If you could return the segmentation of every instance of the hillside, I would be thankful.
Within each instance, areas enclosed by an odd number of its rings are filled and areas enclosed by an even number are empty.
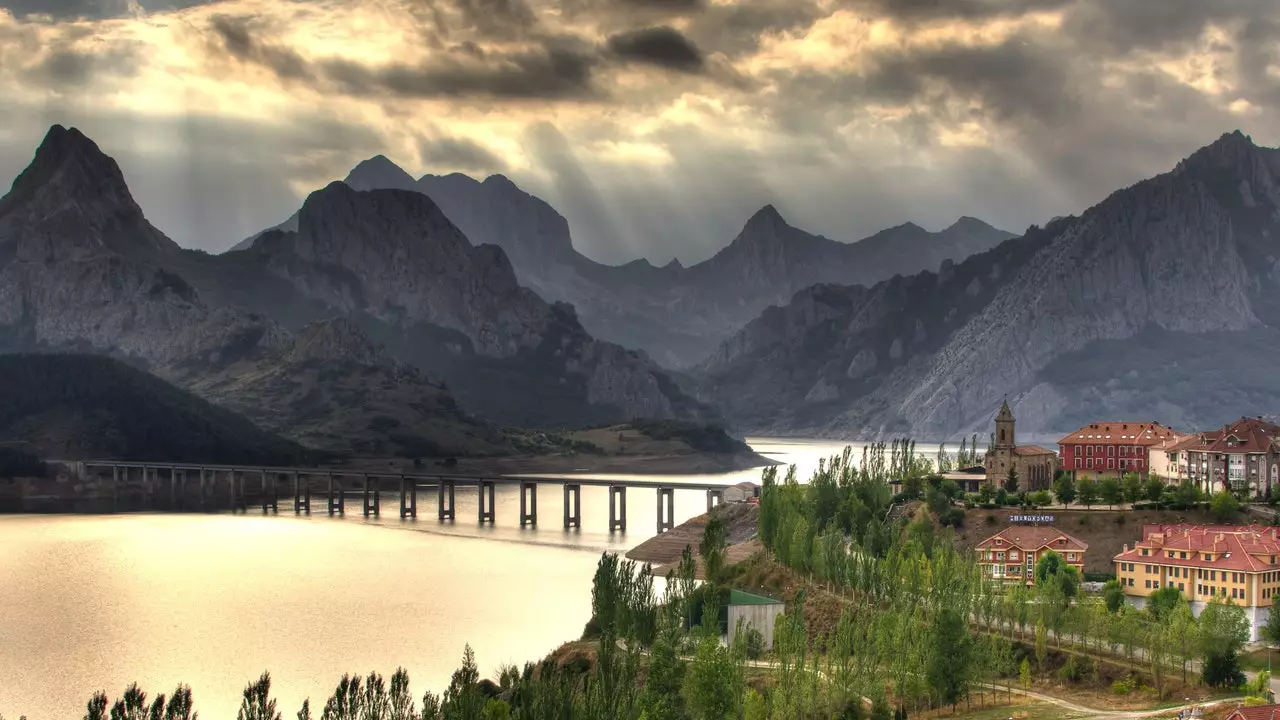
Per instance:
[[[861,288],[818,286],[798,292],[787,305],[768,310],[725,343],[697,371],[700,397],[719,406],[741,431],[872,437],[900,434],[943,439],[970,432],[987,432],[992,414],[1006,395],[1024,436],[1052,435],[1102,417],[1129,417],[1175,422],[1185,427],[1213,426],[1234,415],[1255,414],[1280,403],[1280,378],[1266,371],[1280,344],[1280,152],[1258,147],[1238,132],[1227,135],[1178,164],[1175,170],[1119,191],[1077,217],[1061,218],[959,263]],[[1207,395],[1207,387],[1232,391]]]
[[[244,417],[219,407],[122,362],[104,356],[69,354],[0,355],[0,436],[9,441],[21,441],[24,448],[37,448],[43,457],[62,459],[108,458],[220,463],[305,464],[329,458],[260,429]]]
[[[427,195],[473,243],[498,246],[509,257],[518,281],[545,299],[573,304],[584,328],[594,336],[639,349],[669,368],[686,368],[705,358],[721,341],[768,306],[785,302],[793,293],[816,283],[872,284],[896,275],[935,269],[945,260],[960,260],[1013,236],[975,219],[966,217],[936,234],[909,223],[849,244],[810,234],[789,225],[772,205],[764,207],[747,221],[740,233],[712,258],[685,269],[677,260],[658,268],[642,258],[619,266],[602,265],[575,250],[568,223],[549,203],[525,192],[509,179],[497,174],[482,181],[460,174],[414,178],[382,155],[356,165],[344,182],[356,190],[410,190]],[[299,230],[301,218],[297,214],[273,230]],[[246,250],[257,244],[253,239],[237,244],[232,250]]]

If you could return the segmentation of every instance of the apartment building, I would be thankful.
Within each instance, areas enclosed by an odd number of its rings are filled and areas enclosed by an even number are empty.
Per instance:
[[[1150,452],[1153,447],[1179,434],[1157,422],[1096,422],[1069,434],[1058,442],[1062,468],[1080,477],[1120,476],[1130,472],[1145,476],[1152,471]]]
[[[1255,525],[1243,526],[1200,526],[1180,525],[1144,525],[1142,539],[1115,556],[1116,574],[1130,603],[1143,608],[1146,598],[1163,587],[1177,587],[1189,601],[1194,613],[1198,615],[1212,598],[1222,598],[1244,607],[1251,626],[1251,640],[1258,640],[1258,628],[1266,622],[1274,597],[1280,590],[1280,543],[1276,527]]]
[[[1082,573],[1088,544],[1052,526],[1036,526],[1017,525],[1008,527],[983,541],[977,545],[978,561],[986,578],[1005,583],[1022,582],[1033,586],[1035,564],[1045,552],[1052,550],[1062,556],[1067,563],[1074,566]]]
[[[1244,417],[1219,429],[1199,433],[1174,445],[1171,451],[1176,455],[1180,478],[1189,478],[1207,492],[1215,492],[1222,489],[1243,490],[1255,495],[1264,495],[1280,481],[1280,425],[1258,417]]]

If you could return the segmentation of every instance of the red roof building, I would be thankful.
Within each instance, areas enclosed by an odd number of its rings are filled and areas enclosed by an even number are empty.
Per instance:
[[[1280,425],[1257,417],[1243,417],[1233,423],[1217,429],[1200,433],[1174,446],[1173,451],[1178,453],[1179,466],[1186,468],[1186,476],[1208,492],[1224,489],[1247,490],[1256,495],[1263,495],[1280,482]]]
[[[1088,544],[1052,526],[1036,526],[1017,525],[1008,527],[983,541],[976,546],[978,561],[986,578],[1001,582],[1024,582],[1029,585],[1034,584],[1034,565],[1045,552],[1052,550],[1062,556],[1065,561],[1083,573],[1084,559]]]
[[[1164,587],[1176,587],[1190,601],[1197,612],[1211,599],[1220,598],[1244,607],[1253,627],[1251,637],[1256,640],[1258,626],[1265,622],[1274,598],[1280,591],[1280,529],[1273,526],[1202,526],[1180,524],[1176,525],[1144,525],[1142,540],[1115,556],[1116,575],[1127,597],[1136,605],[1144,604],[1145,598]]]
[[[1280,720],[1280,704],[1269,704],[1249,707],[1241,706],[1236,708],[1225,716],[1224,720]]]
[[[1118,476],[1132,472],[1146,477],[1151,471],[1150,448],[1178,435],[1176,432],[1156,422],[1121,422],[1095,422],[1065,436],[1058,444],[1063,469],[1080,476]]]

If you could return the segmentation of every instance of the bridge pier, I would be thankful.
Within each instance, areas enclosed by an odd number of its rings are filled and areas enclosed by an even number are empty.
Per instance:
[[[529,525],[536,527],[537,523],[537,485],[536,481],[530,481],[522,480],[520,483],[520,523],[522,527]]]
[[[363,482],[363,515],[367,518],[371,514],[376,517],[380,517],[380,505],[379,478],[375,476],[371,478],[368,474],[362,474]]]
[[[673,529],[675,525],[674,520],[674,488],[659,487],[657,490],[657,533],[661,534],[666,531]]]
[[[610,485],[609,490],[609,529],[610,533],[615,531],[626,532],[626,485]]]
[[[566,530],[572,527],[581,529],[581,486],[576,484],[566,484],[563,486],[564,494],[564,527]]]
[[[451,522],[455,520],[455,483],[441,478],[437,487],[438,493],[438,520],[443,523],[446,519]]]
[[[405,475],[399,476],[400,486],[400,516],[402,519],[409,517],[416,519],[417,515],[417,484],[416,480],[410,481],[406,480]]]
[[[706,491],[707,495],[707,512],[711,512],[714,506],[724,503],[724,489],[709,489]]]
[[[309,516],[311,513],[311,498],[310,475],[302,475],[297,471],[293,471],[294,509],[295,515],[303,513]]]
[[[112,465],[112,490],[113,512],[119,512],[119,487],[120,479],[119,466]]]
[[[479,504],[478,511],[478,521],[481,525],[487,521],[492,524],[496,522],[495,517],[495,483],[491,481],[479,480],[478,485]]]
[[[268,508],[272,514],[278,514],[278,497],[277,486],[278,474],[273,472],[269,474],[264,468],[259,470],[262,488],[262,511],[264,515],[268,513]]]
[[[177,475],[177,469],[170,465],[169,481],[170,479],[169,488],[169,508],[171,512],[178,510]]]
[[[234,469],[230,473],[232,481],[235,487],[234,493],[237,498],[236,504],[239,510],[243,513],[247,513],[247,494],[245,484],[245,472],[237,473]]]
[[[335,513],[341,516],[345,516],[345,498],[339,481],[335,481],[335,475],[331,471],[328,475],[328,514],[332,517]]]

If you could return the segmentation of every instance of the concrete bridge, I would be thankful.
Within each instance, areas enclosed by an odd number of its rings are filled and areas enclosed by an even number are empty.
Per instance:
[[[364,517],[380,516],[382,490],[398,490],[400,518],[418,518],[419,490],[435,490],[438,521],[455,521],[455,494],[459,487],[477,489],[479,523],[495,523],[495,490],[498,485],[520,487],[520,526],[538,525],[538,486],[561,486],[563,498],[563,528],[582,528],[581,487],[608,487],[609,496],[608,526],[611,533],[627,531],[627,490],[655,490],[658,534],[674,528],[674,495],[677,490],[705,492],[708,511],[724,501],[725,484],[603,479],[579,476],[491,476],[430,473],[422,474],[327,468],[275,467],[198,464],[148,463],[108,460],[67,462],[83,478],[110,475],[111,502],[118,509],[125,495],[141,496],[150,508],[178,511],[229,508],[234,512],[248,512],[251,497],[264,514],[279,512],[280,499],[291,502],[294,514],[311,514],[314,495],[331,516],[344,516],[346,498],[361,496]]]

